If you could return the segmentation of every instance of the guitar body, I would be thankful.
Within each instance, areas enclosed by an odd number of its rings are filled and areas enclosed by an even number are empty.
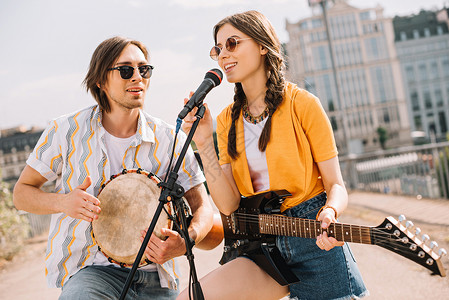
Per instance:
[[[294,273],[290,270],[275,243],[275,235],[260,234],[259,229],[258,222],[254,222],[254,217],[256,221],[259,214],[276,213],[280,213],[280,205],[286,197],[291,195],[286,190],[274,191],[261,194],[248,198],[241,198],[240,207],[230,216],[221,215],[223,226],[225,242],[223,255],[220,261],[220,265],[226,263],[239,256],[247,256],[257,264],[262,269],[280,284],[284,286],[299,282],[299,280]],[[235,218],[240,214],[248,216],[244,218]]]

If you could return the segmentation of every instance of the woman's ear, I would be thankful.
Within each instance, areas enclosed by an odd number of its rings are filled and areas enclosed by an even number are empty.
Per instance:
[[[260,45],[260,54],[263,55],[264,55],[268,53],[268,49],[262,45]]]

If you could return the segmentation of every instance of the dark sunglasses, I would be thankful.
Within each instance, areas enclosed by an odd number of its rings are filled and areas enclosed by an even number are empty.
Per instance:
[[[113,70],[119,70],[121,78],[124,79],[129,79],[133,76],[135,67],[129,66],[118,66],[120,67],[109,68],[108,71]],[[155,68],[151,65],[143,65],[136,68],[140,71],[139,72],[141,77],[147,79],[151,77],[152,73],[152,70]]]
[[[250,38],[244,38],[238,39],[234,37],[229,37],[226,41],[225,46],[227,51],[232,52],[235,50],[240,41],[245,40],[252,39]],[[220,47],[216,45],[212,47],[210,51],[210,56],[213,60],[218,61],[218,58],[221,52],[223,47]]]

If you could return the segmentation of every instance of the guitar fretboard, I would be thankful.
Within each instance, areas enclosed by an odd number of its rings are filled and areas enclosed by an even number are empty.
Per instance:
[[[291,236],[307,238],[315,238],[322,233],[321,222],[313,220],[276,215],[260,214],[259,217],[259,225],[260,233],[266,234],[277,235]],[[370,233],[371,228],[366,226],[362,226],[339,223],[332,223],[327,230],[328,236],[332,236],[339,241],[367,244],[372,244]]]

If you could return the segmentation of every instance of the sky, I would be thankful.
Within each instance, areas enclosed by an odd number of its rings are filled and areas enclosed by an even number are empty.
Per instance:
[[[213,44],[212,29],[217,22],[228,15],[253,9],[260,11],[268,17],[282,42],[288,42],[289,38],[285,28],[286,22],[294,23],[313,14],[306,0],[91,0],[0,0],[0,128],[4,129],[20,125],[44,127],[54,118],[76,111],[96,103],[82,85],[93,51],[103,40],[118,35],[142,41],[150,50],[150,63],[155,66],[143,110],[174,125],[177,116],[183,107],[183,99],[200,85],[207,71],[218,66],[209,56],[209,50]],[[349,4],[361,8],[383,6],[385,16],[417,14],[421,9],[434,9],[449,5],[449,0],[348,0]],[[233,100],[233,86],[223,79],[222,84],[211,91],[205,99],[214,117]]]

